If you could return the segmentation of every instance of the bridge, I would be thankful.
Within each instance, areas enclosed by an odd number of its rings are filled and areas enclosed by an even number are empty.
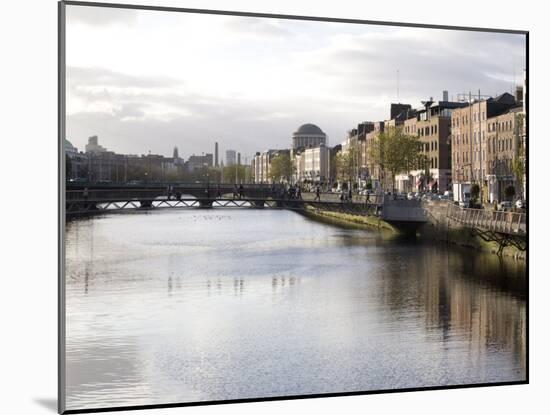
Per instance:
[[[376,214],[379,210],[377,204],[369,203],[309,200],[290,198],[281,199],[275,198],[254,198],[248,197],[222,198],[197,198],[157,197],[153,198],[140,196],[139,199],[119,198],[72,198],[66,202],[66,214],[70,217],[101,213],[110,213],[124,211],[131,209],[147,210],[173,208],[237,208],[260,209],[285,209],[306,211],[309,207],[318,209],[353,214]]]
[[[198,208],[233,208],[306,210],[312,208],[356,214],[376,214],[379,210],[377,200],[361,199],[356,196],[353,201],[340,201],[338,195],[333,193],[323,193],[319,200],[315,200],[315,195],[311,193],[304,193],[303,198],[290,195],[283,185],[245,184],[237,186],[229,184],[179,183],[161,183],[132,185],[120,184],[87,184],[67,183],[66,192],[66,213],[68,218],[101,213],[111,213],[133,209]]]
[[[219,198],[225,195],[233,195],[238,191],[240,197],[261,198],[271,197],[282,194],[284,187],[280,185],[252,184],[245,184],[238,186],[231,184],[184,183],[140,183],[132,184],[110,183],[88,183],[66,182],[66,199],[68,203],[78,199],[87,198],[91,200],[98,200],[102,199],[111,200],[116,199],[120,201],[138,199],[141,203],[140,207],[151,207],[150,201],[160,197],[175,197],[180,198],[184,195],[207,199],[212,198]]]
[[[505,211],[497,211],[480,209],[462,208],[449,202],[447,209],[447,218],[464,227],[471,229],[473,233],[477,235],[486,241],[494,241],[499,244],[498,255],[502,255],[502,250],[507,246],[514,246],[524,252],[526,248],[527,224],[527,215],[524,213]]]

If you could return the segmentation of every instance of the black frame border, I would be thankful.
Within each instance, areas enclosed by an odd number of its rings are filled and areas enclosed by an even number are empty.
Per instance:
[[[321,398],[430,391],[502,386],[524,385],[529,384],[529,349],[530,345],[529,306],[530,285],[529,278],[529,115],[529,31],[492,28],[383,21],[279,14],[187,8],[131,4],[60,0],[58,4],[58,158],[58,369],[58,414],[67,414],[90,413],[200,406]],[[525,124],[526,129],[525,146],[527,216],[526,221],[526,323],[526,378],[522,381],[482,383],[364,391],[356,391],[301,395],[295,395],[254,398],[142,405],[109,407],[66,410],[65,405],[66,395],[65,356],[65,184],[64,139],[66,135],[66,48],[66,22],[65,9],[67,5],[78,6],[155,11],[265,18],[385,26],[398,26],[402,27],[525,35],[526,53],[525,72]]]

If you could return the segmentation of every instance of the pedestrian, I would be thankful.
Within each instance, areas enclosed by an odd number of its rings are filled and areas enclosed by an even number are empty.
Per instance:
[[[88,199],[88,189],[86,186],[83,191],[83,199],[86,200]]]
[[[315,191],[315,199],[313,200],[317,201],[320,201],[320,187],[321,186],[317,185]]]
[[[353,196],[352,189],[350,186],[348,193],[348,199],[351,203],[353,199],[352,194]]]
[[[221,198],[222,196],[221,188],[219,184],[217,186],[217,198]]]
[[[244,196],[244,188],[242,184],[240,184],[239,189],[239,198],[243,198]]]

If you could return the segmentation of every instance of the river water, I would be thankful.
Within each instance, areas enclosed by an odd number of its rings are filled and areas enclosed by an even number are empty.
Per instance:
[[[524,380],[526,375],[526,266],[469,250],[396,238],[374,231],[345,229],[313,221],[294,212],[238,209],[187,210],[183,209],[109,215],[70,222],[66,230],[66,307],[67,409],[75,409],[327,393]]]

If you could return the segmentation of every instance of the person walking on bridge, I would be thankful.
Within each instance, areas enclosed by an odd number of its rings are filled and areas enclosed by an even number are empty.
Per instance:
[[[241,200],[244,196],[244,188],[242,184],[240,184],[239,189],[239,197]]]
[[[320,196],[320,187],[321,186],[317,185],[315,191],[315,196],[314,201],[321,201]]]

